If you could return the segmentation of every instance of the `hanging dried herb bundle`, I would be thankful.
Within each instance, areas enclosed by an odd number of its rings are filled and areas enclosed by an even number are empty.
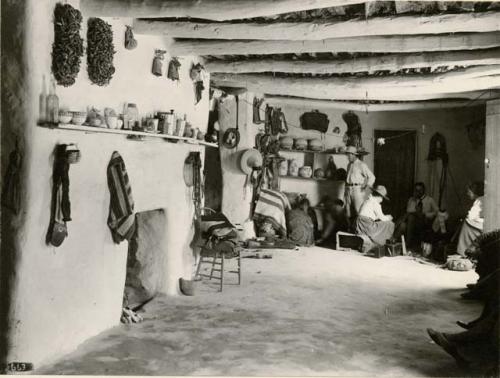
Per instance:
[[[82,19],[80,11],[67,4],[62,4],[58,3],[55,7],[54,12],[54,42],[52,48],[52,72],[58,84],[66,87],[74,84],[80,68],[81,58],[84,52],[83,43],[83,38],[80,37],[80,31]]]
[[[113,64],[113,59],[115,52],[113,42],[113,35],[111,25],[98,18],[89,18],[88,22],[87,39],[87,69],[90,80],[95,84],[102,86],[108,85],[115,71],[115,68]]]

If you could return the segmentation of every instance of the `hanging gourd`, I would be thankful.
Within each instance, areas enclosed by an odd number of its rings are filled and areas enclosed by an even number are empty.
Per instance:
[[[80,33],[82,18],[80,11],[67,4],[62,4],[58,3],[55,7],[54,12],[54,42],[52,46],[52,72],[58,84],[67,87],[74,84],[80,69],[81,58],[84,52],[83,43],[83,38],[80,37]]]
[[[115,72],[115,68],[113,64],[113,60],[115,52],[113,42],[113,34],[111,25],[98,18],[89,18],[88,22],[87,39],[87,67],[88,75],[92,83],[102,86],[108,85]]]

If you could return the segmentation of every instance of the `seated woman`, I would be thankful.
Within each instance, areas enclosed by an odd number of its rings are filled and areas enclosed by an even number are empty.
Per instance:
[[[457,249],[457,253],[465,257],[465,252],[472,246],[474,241],[483,233],[483,227],[484,219],[482,214],[484,190],[484,182],[474,182],[467,187],[467,195],[470,200],[474,201],[472,206],[468,213],[466,218],[463,223],[459,236]]]
[[[308,213],[310,205],[309,200],[305,197],[298,200],[297,207],[287,213],[287,221],[288,239],[302,246],[311,246],[314,242],[314,225],[312,220]]]
[[[324,226],[320,238],[316,240],[316,245],[318,245],[327,248],[336,249],[336,235],[338,231],[342,231],[346,232],[348,229],[348,224],[346,214],[344,207],[344,202],[340,199],[333,199],[326,197],[323,201],[323,212]]]
[[[381,204],[384,199],[389,200],[387,196],[387,191],[385,187],[381,185],[377,185],[372,191],[367,200],[362,204],[357,218],[354,225],[356,233],[362,237],[368,245],[365,245],[364,249],[367,250],[374,245],[375,246],[381,246],[385,245],[386,241],[392,237],[394,232],[394,223],[392,222],[393,218],[391,215],[384,215],[381,206]]]

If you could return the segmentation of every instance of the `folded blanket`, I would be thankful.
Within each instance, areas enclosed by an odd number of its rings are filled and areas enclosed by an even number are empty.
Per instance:
[[[254,220],[260,222],[268,221],[272,224],[274,228],[281,236],[286,238],[287,233],[285,213],[290,209],[290,204],[286,196],[282,192],[266,189],[262,189],[256,204],[254,214]]]

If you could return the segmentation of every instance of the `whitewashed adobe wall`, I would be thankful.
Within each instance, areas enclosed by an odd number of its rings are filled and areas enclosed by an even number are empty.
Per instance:
[[[112,152],[116,150],[123,156],[130,177],[136,212],[165,207],[167,216],[168,266],[163,291],[168,294],[178,294],[178,277],[190,277],[193,261],[190,247],[193,209],[190,191],[185,187],[182,174],[183,162],[190,151],[204,148],[185,144],[173,144],[160,140],[137,142],[118,135],[86,134],[73,131],[53,130],[37,127],[38,100],[43,74],[49,76],[53,35],[52,19],[54,0],[26,0],[2,4],[2,14],[19,16],[16,22],[3,24],[3,33],[11,35],[2,48],[10,49],[4,61],[9,68],[1,70],[8,75],[3,89],[9,89],[8,109],[3,105],[2,124],[10,126],[2,129],[2,170],[12,146],[13,131],[19,135],[25,149],[23,180],[24,199],[22,215],[8,219],[14,226],[11,230],[2,221],[2,233],[8,231],[13,236],[9,246],[15,276],[10,291],[12,299],[9,311],[11,328],[8,334],[9,350],[8,360],[32,362],[38,367],[72,350],[85,339],[119,323],[125,272],[127,243],[113,244],[106,222],[109,203],[106,170]],[[194,57],[182,57],[181,82],[175,83],[164,77],[155,77],[150,72],[155,48],[168,49],[163,39],[137,36],[139,46],[133,51],[125,50],[122,42],[128,20],[106,19],[113,26],[116,72],[109,87],[96,87],[87,79],[85,54],[76,84],[68,88],[57,88],[61,106],[73,110],[85,110],[87,106],[111,107],[120,113],[125,102],[136,102],[142,114],[160,110],[175,109],[203,131],[206,127],[208,112],[208,89],[199,105],[195,105],[193,84],[189,77],[189,67]],[[49,222],[53,152],[56,143],[77,143],[82,154],[81,162],[70,167],[70,196],[73,221],[68,223],[69,236],[59,248],[45,245],[45,236]],[[81,34],[86,41],[86,29]],[[164,71],[169,60],[167,55]]]

